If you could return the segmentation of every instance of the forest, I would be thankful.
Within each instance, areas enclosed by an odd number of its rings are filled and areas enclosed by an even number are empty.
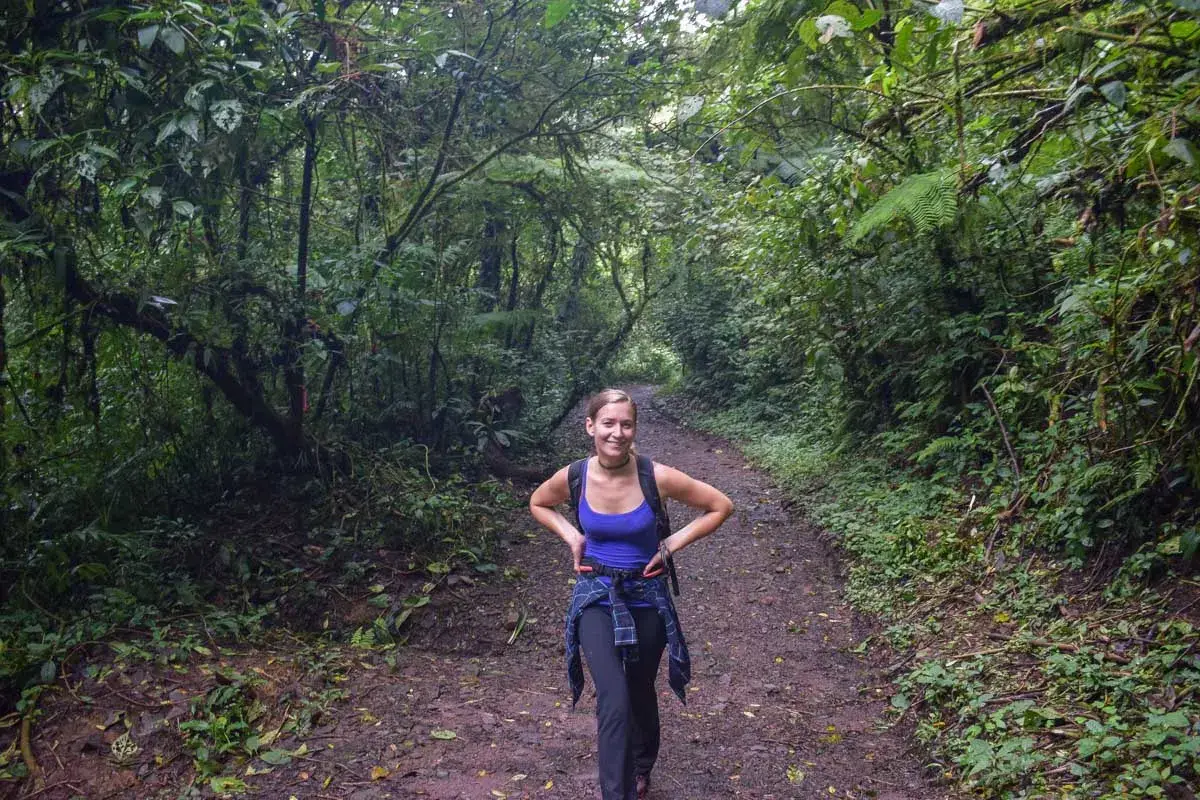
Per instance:
[[[660,0],[481,0],[420,3],[367,0],[32,0],[4,5],[0,164],[0,797],[227,796],[251,790],[255,764],[278,768],[305,755],[271,746],[348,707],[335,679],[361,661],[392,671],[458,592],[532,582],[500,546],[533,525],[522,515],[530,486],[577,454],[559,432],[579,426],[579,402],[604,385],[655,385],[655,407],[739,449],[787,495],[786,506],[828,537],[843,568],[842,596],[869,624],[852,649],[886,668],[880,721],[918,742],[914,763],[947,797],[1192,798],[1200,788],[1200,387],[1200,4],[1195,0]],[[89,792],[56,765],[43,731],[100,707],[87,692],[133,664],[148,674],[209,675],[171,731],[174,756],[142,752],[131,718],[101,725],[106,770],[170,773],[170,794],[139,794],[130,784]],[[290,699],[271,737],[264,720],[277,711],[242,656],[282,652],[286,643],[324,687]],[[793,748],[777,791],[816,792]],[[519,613],[504,634],[517,647],[530,614]]]

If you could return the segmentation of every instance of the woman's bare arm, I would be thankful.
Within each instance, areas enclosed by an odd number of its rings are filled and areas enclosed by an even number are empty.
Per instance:
[[[655,464],[655,477],[661,494],[703,511],[702,515],[662,540],[671,554],[714,532],[734,511],[733,502],[723,493],[711,485],[695,479],[676,469],[660,464]],[[647,566],[647,574],[661,568],[661,559],[656,555]]]
[[[536,521],[559,536],[571,549],[575,572],[588,572],[592,569],[581,565],[583,555],[585,538],[582,533],[564,516],[555,507],[571,498],[568,482],[568,467],[564,467],[544,482],[532,493],[529,503],[530,512]]]

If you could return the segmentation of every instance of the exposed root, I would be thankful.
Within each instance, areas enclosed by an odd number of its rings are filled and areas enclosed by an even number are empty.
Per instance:
[[[35,789],[40,791],[44,786],[44,778],[40,767],[33,754],[31,743],[32,720],[31,716],[25,716],[21,723],[19,739],[19,748],[28,773],[29,778],[33,781]]]

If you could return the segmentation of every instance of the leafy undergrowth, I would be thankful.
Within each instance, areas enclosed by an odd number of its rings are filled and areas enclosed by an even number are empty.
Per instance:
[[[1200,636],[1189,614],[1200,601],[1200,577],[1173,574],[1150,581],[1150,575],[1170,564],[1170,543],[1129,556],[1119,569],[1082,569],[1009,539],[1003,518],[985,505],[986,497],[889,464],[877,454],[831,450],[819,424],[794,433],[751,408],[701,416],[701,425],[741,443],[749,457],[770,472],[840,544],[849,556],[848,595],[858,608],[878,616],[887,627],[880,638],[906,655],[890,669],[897,685],[891,703],[897,716],[910,715],[943,775],[982,797],[1027,798],[1193,797],[1198,786],[1197,765],[1200,754]]]
[[[327,481],[276,477],[249,484],[196,519],[151,519],[138,531],[80,530],[71,550],[56,554],[55,566],[73,576],[55,593],[37,578],[48,566],[36,563],[0,610],[0,733],[7,740],[0,744],[0,782],[38,780],[40,767],[29,744],[43,719],[61,713],[93,720],[77,752],[98,752],[116,766],[137,766],[137,780],[167,782],[172,793],[181,787],[237,788],[231,769],[269,769],[272,763],[293,758],[327,706],[345,697],[338,684],[346,664],[370,658],[379,669],[395,662],[394,652],[436,592],[497,568],[489,561],[498,508],[512,507],[514,499],[500,483],[436,477],[419,452],[351,453],[352,474]]]

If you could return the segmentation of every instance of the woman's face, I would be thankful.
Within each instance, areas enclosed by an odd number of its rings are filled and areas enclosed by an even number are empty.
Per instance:
[[[607,461],[621,461],[628,455],[636,434],[636,422],[631,404],[627,402],[616,402],[603,405],[593,418],[586,419],[586,431],[593,440],[597,454]]]

